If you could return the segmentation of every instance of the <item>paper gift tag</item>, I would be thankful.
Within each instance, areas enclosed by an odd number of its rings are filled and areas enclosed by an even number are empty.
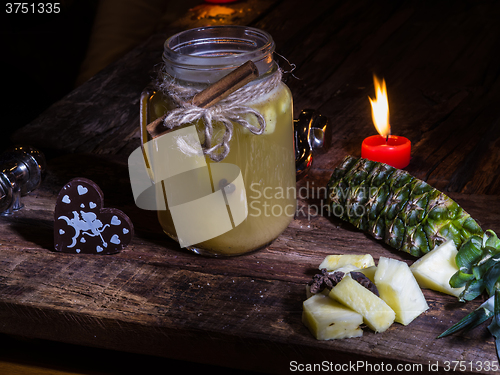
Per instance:
[[[67,253],[90,254],[112,254],[120,251],[129,244],[133,236],[133,225],[129,218],[121,211],[117,209],[103,207],[104,198],[101,189],[93,181],[83,178],[74,178],[61,189],[57,199],[54,214],[54,240],[55,250]]]

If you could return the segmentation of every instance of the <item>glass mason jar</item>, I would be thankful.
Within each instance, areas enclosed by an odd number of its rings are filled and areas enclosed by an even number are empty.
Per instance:
[[[159,159],[148,161],[160,165],[177,164],[173,157],[148,155],[145,145],[151,139],[145,126],[158,118],[180,107],[168,90],[163,89],[163,82],[174,82],[178,90],[201,91],[250,59],[258,68],[259,76],[244,87],[251,90],[258,85],[267,85],[279,72],[279,81],[268,92],[256,91],[255,95],[243,105],[257,111],[266,120],[264,133],[256,134],[232,119],[232,132],[229,142],[229,151],[221,161],[215,161],[205,154],[206,169],[201,167],[190,182],[172,184],[166,183],[156,184],[157,200],[165,200],[165,209],[158,209],[158,219],[165,233],[182,244],[179,238],[179,230],[189,229],[198,234],[205,226],[215,229],[225,221],[211,211],[202,209],[194,200],[183,207],[183,219],[176,219],[182,205],[176,206],[175,216],[171,196],[198,184],[206,184],[209,179],[211,189],[204,198],[199,191],[194,195],[200,200],[224,191],[224,210],[229,213],[230,229],[221,229],[218,235],[182,246],[198,254],[214,256],[228,256],[244,254],[265,247],[278,237],[292,221],[296,208],[295,187],[296,183],[292,103],[291,92],[281,80],[281,73],[273,58],[274,42],[268,33],[255,28],[239,26],[213,26],[184,31],[167,39],[164,45],[163,64],[160,82],[154,87],[145,89],[141,98],[141,142],[146,159]],[[201,119],[192,122],[175,125],[172,131],[189,128],[195,129],[202,145],[206,134],[206,124]],[[212,124],[213,130],[213,142],[217,143],[224,135],[224,126],[216,121]],[[230,165],[239,177],[234,180],[221,178],[217,171],[223,166],[226,171]],[[255,115],[242,114],[252,126],[260,127]],[[244,203],[244,208],[236,212],[233,199],[239,199],[238,204]]]

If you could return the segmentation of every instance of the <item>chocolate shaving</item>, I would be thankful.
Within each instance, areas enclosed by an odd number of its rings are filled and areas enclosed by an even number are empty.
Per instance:
[[[310,293],[314,294],[318,293],[327,288],[331,290],[337,283],[341,281],[344,276],[344,273],[340,271],[329,273],[326,268],[322,268],[320,273],[313,276],[313,280],[309,283],[310,287]]]
[[[344,272],[338,271],[332,272],[328,272],[326,268],[322,268],[320,273],[313,276],[313,280],[309,283],[310,287],[310,291],[312,294],[316,294],[322,291],[326,288],[331,289],[335,286],[342,280],[344,276]],[[379,296],[378,290],[374,283],[372,283],[370,279],[360,272],[350,272],[352,279],[356,281],[363,286],[372,292],[376,295]]]
[[[377,288],[375,284],[371,282],[371,280],[362,273],[360,272],[350,272],[352,279],[353,279],[379,297],[379,293]]]

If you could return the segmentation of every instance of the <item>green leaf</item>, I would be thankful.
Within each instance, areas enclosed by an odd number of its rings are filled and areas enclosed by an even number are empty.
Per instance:
[[[497,356],[500,360],[500,290],[495,290],[494,299],[494,313],[492,321],[488,328],[491,333],[495,338],[495,342],[497,354]]]
[[[485,274],[489,272],[491,268],[495,266],[496,264],[500,263],[500,254],[496,254],[493,256],[489,255],[484,256],[479,262],[477,262],[472,268],[472,272],[476,279],[478,279],[483,278]]]
[[[485,288],[485,284],[483,279],[477,280],[478,279],[473,279],[466,284],[464,291],[462,291],[458,298],[461,302],[470,301],[481,295]]]
[[[495,252],[500,252],[500,240],[496,234],[495,233],[495,232],[489,229],[490,230],[485,231],[484,235],[483,236],[483,247],[487,247],[488,246],[493,248],[497,251]]]
[[[483,278],[485,287],[489,295],[492,296],[495,294],[495,290],[497,289],[500,276],[500,263],[495,263],[495,265],[488,269],[484,275]]]
[[[439,335],[437,338],[441,338],[449,335],[464,329],[468,329],[469,330],[474,328],[484,322],[488,319],[493,316],[493,313],[486,309],[480,307],[472,312],[466,316],[461,320],[451,327]]]
[[[467,283],[475,278],[474,274],[469,274],[465,273],[460,270],[459,270],[450,278],[449,283],[451,287],[456,288],[460,288],[466,285]]]
[[[472,268],[475,263],[480,260],[483,255],[482,248],[482,241],[481,237],[477,236],[471,236],[467,241],[463,243],[458,252],[456,258],[456,263],[459,269],[466,273],[471,273]]]
[[[494,299],[495,298],[491,297],[472,312],[470,313],[461,320],[441,334],[436,338],[441,338],[449,335],[466,328],[469,330],[479,325],[494,315]]]
[[[497,255],[500,253],[500,250],[497,248],[492,246],[486,245],[484,246],[483,247],[483,256],[488,255],[492,256]]]

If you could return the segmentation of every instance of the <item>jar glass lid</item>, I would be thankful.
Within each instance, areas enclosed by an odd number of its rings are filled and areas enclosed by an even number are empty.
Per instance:
[[[172,77],[188,81],[213,83],[248,60],[252,60],[256,64],[260,75],[264,74],[274,67],[273,55],[275,44],[270,34],[259,29],[243,26],[212,26],[188,30],[177,34],[167,39],[164,45],[163,61],[165,62],[165,71]]]

